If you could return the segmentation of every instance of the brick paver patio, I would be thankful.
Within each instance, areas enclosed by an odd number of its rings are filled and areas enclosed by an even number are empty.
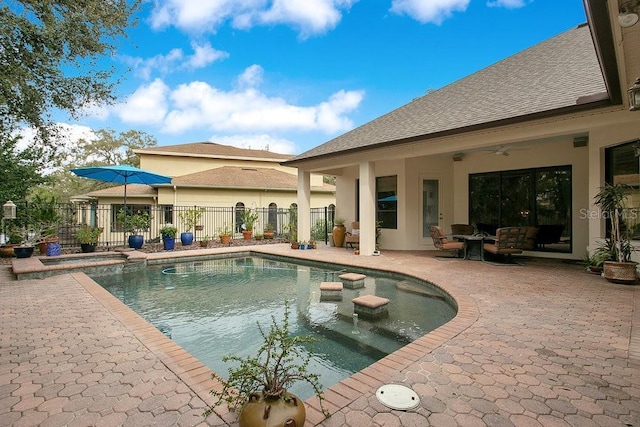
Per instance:
[[[526,259],[523,266],[499,266],[480,262],[435,258],[428,252],[385,252],[379,257],[356,256],[350,250],[323,247],[314,251],[293,251],[284,244],[254,247],[269,253],[398,271],[431,281],[449,292],[460,306],[458,316],[447,324],[327,390],[326,405],[334,415],[323,421],[314,398],[307,401],[308,425],[341,426],[640,426],[640,286],[615,285],[584,272],[579,265],[550,260]],[[66,274],[40,280],[15,281],[6,265],[0,271],[0,426],[219,425],[233,425],[234,415],[222,410],[204,420],[201,415],[210,399],[210,371],[83,274]],[[402,383],[414,389],[422,400],[418,408],[407,411],[392,410],[380,404],[375,396],[376,388],[385,383]],[[244,248],[203,250],[212,253]],[[149,258],[168,256],[158,252]]]

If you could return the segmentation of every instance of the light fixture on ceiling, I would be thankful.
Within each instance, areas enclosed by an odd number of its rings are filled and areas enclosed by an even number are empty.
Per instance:
[[[639,20],[638,9],[640,5],[640,0],[630,0],[623,3],[619,8],[618,21],[620,26],[624,28],[630,27],[636,24]]]
[[[635,82],[633,86],[632,86],[627,90],[629,103],[630,111],[635,111],[640,110],[640,77],[638,77]]]

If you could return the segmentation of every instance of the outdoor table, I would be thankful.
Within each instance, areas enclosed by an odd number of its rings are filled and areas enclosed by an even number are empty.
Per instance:
[[[495,240],[495,236],[473,235],[453,235],[454,239],[464,242],[464,260],[478,260],[482,261],[484,259],[483,248],[484,241],[489,240]]]

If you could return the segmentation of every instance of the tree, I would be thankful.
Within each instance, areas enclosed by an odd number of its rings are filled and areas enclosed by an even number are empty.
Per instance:
[[[50,133],[54,127],[50,115],[56,110],[66,111],[74,117],[86,107],[112,102],[114,98],[114,66],[105,66],[101,59],[115,53],[117,40],[126,36],[126,29],[136,23],[132,18],[141,1],[113,0],[109,1],[93,0],[78,1],[68,0],[4,0],[0,6],[0,92],[0,138],[6,139],[20,126],[35,128],[43,144],[49,143]]]
[[[42,148],[35,146],[30,146],[22,150],[17,147],[21,137],[15,136],[5,141],[0,144],[0,170],[4,171],[0,183],[0,204],[7,200],[19,201],[24,200],[32,187],[45,183],[47,180],[42,171],[46,163]]]
[[[128,164],[139,167],[139,159],[133,151],[135,149],[157,146],[157,140],[153,136],[141,131],[133,130],[118,133],[111,129],[101,129],[95,132],[96,138],[91,140],[81,139],[78,142],[78,150],[74,167],[92,165],[105,165]]]

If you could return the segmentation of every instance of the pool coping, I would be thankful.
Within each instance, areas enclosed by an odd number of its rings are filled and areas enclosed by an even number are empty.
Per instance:
[[[324,390],[323,395],[324,399],[323,406],[330,414],[334,414],[366,394],[389,382],[397,374],[470,327],[479,317],[478,307],[470,297],[451,290],[440,284],[428,281],[450,296],[456,306],[457,312],[452,320],[388,355],[358,372]],[[213,388],[221,388],[220,383],[212,378],[213,371],[99,285],[83,272],[71,272],[72,277],[80,284],[154,354],[208,405],[213,405],[214,399],[209,392]],[[229,254],[230,256],[247,255],[265,255],[319,262],[304,251],[292,251],[291,255],[275,254],[258,246],[221,248],[174,252],[166,252],[136,255],[151,264],[160,263],[167,260],[196,260]],[[307,424],[316,425],[325,420],[318,398],[314,396],[306,400]],[[384,268],[372,268],[358,263],[358,257],[348,257],[349,263],[341,263],[333,261],[327,263],[400,274],[420,280],[425,280],[387,264]],[[213,411],[226,422],[231,424],[236,421],[236,414],[230,413],[226,405],[219,405]]]

